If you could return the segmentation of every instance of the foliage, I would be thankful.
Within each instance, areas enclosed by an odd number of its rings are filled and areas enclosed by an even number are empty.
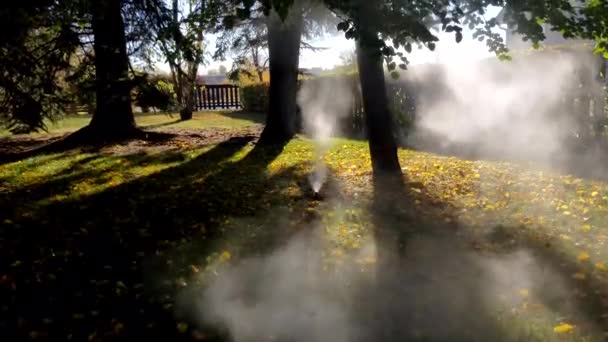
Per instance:
[[[50,1],[27,2],[13,2],[0,10],[0,29],[2,33],[0,41],[0,119],[14,132],[24,132],[45,129],[44,118],[54,119],[64,114],[64,107],[70,102],[65,85],[59,81],[69,75],[70,57],[79,44],[79,37],[70,25],[73,15],[72,5]]]
[[[222,33],[216,41],[215,59],[222,59],[229,54],[234,59],[230,77],[235,80],[240,78],[241,74],[248,78],[257,77],[258,82],[265,82],[263,74],[269,70],[268,39],[268,18],[264,13],[270,4],[263,2],[243,1],[243,5],[248,9],[234,17],[227,17],[223,27],[219,28]],[[338,19],[324,7],[320,1],[309,1],[302,7],[303,25],[301,48],[316,51],[321,49],[312,45],[309,40],[323,35],[328,32],[333,32]]]
[[[231,70],[227,75],[229,80],[238,84],[242,86],[250,85],[256,83],[270,83],[270,75],[269,70],[264,70],[260,73],[258,68],[251,64],[248,60],[244,60],[238,61],[235,60],[233,66]]]
[[[269,103],[269,83],[252,83],[254,84],[245,85],[240,87],[241,102],[245,111],[265,113],[267,112]]]
[[[602,53],[604,57],[608,59],[608,4],[606,1],[596,0],[586,1],[587,6],[581,9],[582,19],[585,22],[583,26],[574,28],[574,31],[573,35],[578,35],[593,40],[597,43],[596,50],[597,53]]]
[[[335,11],[344,15],[344,20],[338,25],[338,29],[344,32],[346,38],[360,39],[364,33],[368,35],[369,41],[365,43],[385,57],[390,72],[398,68],[405,69],[409,63],[405,53],[411,53],[413,45],[424,46],[433,51],[439,38],[432,32],[432,28],[439,28],[445,32],[452,32],[457,43],[463,39],[463,26],[474,31],[473,38],[481,41],[485,40],[489,50],[501,57],[507,57],[508,51],[500,34],[496,32],[498,23],[497,18],[485,18],[487,6],[505,7],[505,20],[527,39],[538,45],[545,37],[540,23],[547,22],[568,37],[582,36],[597,39],[606,34],[601,29],[606,17],[605,7],[594,2],[583,10],[573,7],[569,1],[554,1],[538,0],[525,2],[505,0],[459,1],[436,1],[432,0],[417,2],[398,0],[387,2],[377,1],[370,5],[363,1],[326,0],[327,5]],[[375,12],[362,14],[363,3]],[[580,12],[585,12],[587,19],[581,19]],[[394,60],[395,56],[400,59],[399,65]]]

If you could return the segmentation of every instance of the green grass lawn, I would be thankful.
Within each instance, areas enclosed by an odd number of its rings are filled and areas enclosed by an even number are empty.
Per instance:
[[[225,330],[215,331],[184,313],[184,303],[196,303],[196,298],[183,295],[202,292],[220,279],[244,280],[230,278],[243,260],[259,257],[273,271],[273,257],[301,235],[314,233],[318,247],[295,259],[313,259],[314,284],[298,287],[306,299],[318,286],[341,290],[321,302],[345,309],[356,326],[384,326],[399,316],[388,339],[487,341],[604,341],[608,327],[608,184],[499,162],[470,161],[407,150],[398,151],[404,171],[403,188],[388,192],[373,183],[366,143],[337,139],[325,159],[330,171],[323,201],[313,197],[308,184],[314,147],[309,140],[298,138],[281,150],[257,147],[238,139],[211,146],[132,154],[73,152],[38,157],[0,166],[0,229],[1,297],[11,299],[3,305],[2,317],[19,337],[91,340],[158,338],[175,341],[223,338]],[[165,126],[200,127],[239,127],[255,120],[205,112],[189,122]],[[300,279],[301,269],[286,273],[275,272],[270,283],[257,275],[245,282],[250,292]],[[139,125],[163,124],[174,119],[157,116],[138,117]],[[261,340],[278,340],[272,325]],[[375,309],[394,313],[391,319],[374,316]],[[274,312],[239,317],[256,321]],[[344,327],[338,321],[331,323],[337,332]],[[269,291],[280,297],[283,289]],[[204,317],[205,309],[194,310]]]
[[[230,112],[198,112],[193,115],[193,120],[183,121],[179,121],[179,114],[175,113],[164,113],[156,114],[152,113],[142,114],[135,114],[137,124],[142,127],[159,128],[187,128],[191,129],[206,128],[239,128],[251,125],[257,123],[263,123],[264,118],[262,114],[252,113]],[[63,134],[75,131],[87,125],[90,121],[91,117],[87,115],[80,115],[76,116],[69,116],[56,122],[47,122],[48,133],[43,131],[29,135],[36,136],[48,134]],[[5,129],[0,131],[0,136],[9,136],[10,132]]]

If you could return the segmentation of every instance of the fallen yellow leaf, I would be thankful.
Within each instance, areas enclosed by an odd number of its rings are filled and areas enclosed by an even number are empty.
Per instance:
[[[578,272],[578,273],[573,274],[572,277],[577,280],[584,280],[586,279],[586,275],[583,273]]]
[[[582,251],[584,252],[579,253],[577,257],[578,261],[582,262],[586,261],[590,259],[590,255],[586,252]]]
[[[602,263],[596,263],[595,266],[595,268],[599,271],[605,272],[608,271],[608,268]]]
[[[529,290],[527,289],[521,289],[519,292],[519,293],[522,297],[526,297],[529,296]]]
[[[219,257],[220,261],[225,262],[229,261],[231,259],[231,255],[229,251],[223,251]]]
[[[376,262],[377,261],[375,256],[367,256],[367,257],[359,259],[357,262],[360,264],[366,265],[375,264]]]
[[[599,193],[596,191],[592,192],[591,195],[592,197],[596,197]]]
[[[185,333],[188,329],[188,324],[184,322],[179,322],[177,325],[177,330],[181,333]]]
[[[575,329],[575,326],[565,323],[561,323],[563,324],[558,325],[553,328],[553,331],[557,333],[566,333],[570,332]]]

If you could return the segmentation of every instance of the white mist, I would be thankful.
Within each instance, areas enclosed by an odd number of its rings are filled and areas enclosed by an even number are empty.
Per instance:
[[[309,181],[312,189],[316,194],[320,191],[327,178],[328,171],[323,159],[330,145],[330,138],[339,131],[340,121],[349,115],[353,102],[353,95],[351,91],[351,86],[346,79],[335,78],[321,78],[304,82],[304,83],[298,94],[298,103],[302,113],[303,125],[305,133],[311,137],[315,143],[314,160],[314,168],[309,177]]]

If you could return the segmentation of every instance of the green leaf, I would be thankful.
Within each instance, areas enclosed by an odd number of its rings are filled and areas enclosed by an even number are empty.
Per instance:
[[[498,57],[499,60],[504,61],[508,61],[512,60],[512,57],[509,53],[505,52],[501,52],[503,53],[499,53],[497,57]]]
[[[411,43],[407,43],[405,46],[405,50],[409,53],[411,53],[412,49],[412,47]]]
[[[399,76],[399,72],[395,71],[392,71],[390,74],[392,78],[396,80],[397,79],[398,79],[400,75]]]
[[[350,26],[348,22],[339,22],[337,26],[337,30],[342,31],[347,31],[349,27]]]
[[[460,43],[462,41],[463,37],[463,36],[461,32],[456,32],[455,37],[457,43]]]
[[[345,38],[348,39],[352,39],[356,37],[355,31],[356,32],[353,28],[350,28],[349,30],[345,32]]]

